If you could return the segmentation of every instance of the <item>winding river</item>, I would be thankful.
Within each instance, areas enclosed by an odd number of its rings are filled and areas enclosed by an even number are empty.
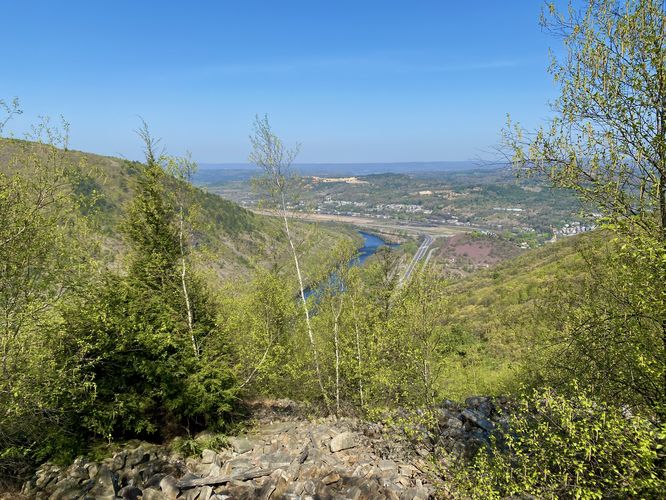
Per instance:
[[[395,244],[388,243],[376,235],[362,231],[358,231],[360,235],[364,238],[364,246],[358,250],[358,255],[349,263],[352,265],[362,265],[366,260],[377,252],[380,247],[385,246],[395,246]]]
[[[350,260],[349,265],[352,266],[359,266],[363,265],[365,261],[377,252],[382,246],[399,246],[396,244],[388,243],[377,235],[363,231],[357,231],[363,237],[364,243],[363,247],[360,248],[356,256]],[[304,294],[306,299],[313,295],[318,290],[307,287],[304,292]]]

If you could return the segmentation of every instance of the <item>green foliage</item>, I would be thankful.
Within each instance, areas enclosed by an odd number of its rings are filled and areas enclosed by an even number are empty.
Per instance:
[[[9,480],[25,471],[32,461],[76,450],[81,445],[80,438],[68,434],[67,429],[75,419],[76,408],[90,400],[90,382],[81,369],[82,360],[72,339],[64,328],[60,308],[65,301],[78,295],[82,284],[94,269],[88,255],[93,252],[95,241],[89,236],[87,221],[81,217],[82,200],[74,194],[75,186],[73,180],[87,173],[86,165],[67,161],[61,148],[67,141],[67,136],[45,122],[35,128],[37,144],[29,147],[19,142],[8,156],[6,171],[0,173],[0,310],[0,411],[0,477]]]
[[[659,429],[645,419],[623,415],[617,408],[597,403],[574,387],[575,396],[568,398],[549,390],[534,393],[523,401],[521,407],[511,418],[509,428],[489,450],[479,452],[471,466],[464,466],[457,474],[457,486],[459,495],[473,498],[486,499],[531,495],[541,498],[661,498],[666,488],[663,466],[663,446],[666,428]]]
[[[580,197],[598,207],[609,221],[627,223],[657,233],[662,240],[666,237],[666,166],[666,124],[664,120],[664,103],[666,99],[666,11],[661,0],[633,0],[618,4],[617,0],[588,1],[582,12],[572,6],[565,12],[561,12],[551,3],[542,17],[542,26],[563,39],[566,56],[560,60],[553,56],[550,71],[561,93],[554,104],[556,114],[549,126],[530,135],[510,124],[505,133],[505,143],[513,154],[515,167],[547,175],[556,186],[572,190]]]
[[[42,142],[2,141],[2,158],[8,160],[0,173],[0,259],[0,311],[5,319],[0,326],[1,367],[0,394],[0,475],[5,479],[20,478],[34,463],[50,459],[66,461],[86,447],[92,438],[161,437],[207,426],[222,428],[234,405],[236,386],[226,342],[217,328],[212,294],[191,264],[185,214],[172,188],[182,185],[164,171],[165,159],[148,154],[146,166],[135,165],[137,193],[128,210],[125,224],[129,254],[126,274],[98,269],[92,258],[99,255],[92,226],[99,211],[97,173],[64,150],[68,139],[46,123],[36,129]]]
[[[207,449],[218,450],[228,447],[228,441],[225,435],[221,434],[213,434],[209,436],[192,438],[190,437],[178,436],[171,441],[170,446],[172,450],[185,456],[200,456],[203,450]]]
[[[297,388],[306,388],[308,383],[302,383],[309,372],[309,360],[302,359],[303,353],[297,348],[301,344],[297,338],[303,333],[292,284],[275,270],[269,271],[259,270],[255,278],[244,292],[239,294],[237,285],[221,293],[221,304],[219,317],[220,327],[230,342],[234,360],[236,361],[235,370],[243,386],[251,393],[267,395],[271,394],[288,393],[295,397],[297,393],[291,391]]]
[[[405,286],[398,287],[395,255],[389,250],[382,250],[362,267],[349,267],[349,260],[353,258],[353,250],[343,245],[333,249],[329,267],[323,271],[314,292],[309,299],[324,388],[337,413],[365,413],[400,405],[411,407],[432,403],[437,397],[438,380],[442,369],[441,358],[458,346],[459,340],[448,323],[447,302],[444,293],[445,282],[430,273],[416,272]],[[222,314],[224,327],[235,350],[241,373],[245,373],[244,390],[250,393],[292,398],[321,404],[321,394],[313,368],[308,344],[303,341],[304,325],[295,304],[296,288],[273,273],[266,273],[254,281],[249,291],[237,296],[227,295]]]
[[[178,233],[175,210],[167,198],[165,182],[166,174],[159,163],[153,161],[144,166],[138,177],[136,194],[129,208],[125,229],[131,248],[130,272],[134,279],[140,280],[143,286],[150,289],[161,289],[176,281],[177,268],[176,263],[180,255]]]
[[[182,206],[166,192],[170,178],[163,167],[166,159],[154,157],[154,145],[144,128],[148,162],[139,174],[136,196],[128,210],[126,232],[130,248],[128,272],[126,276],[109,276],[98,286],[97,299],[70,312],[68,328],[74,333],[88,338],[88,358],[95,360],[89,366],[89,376],[96,386],[94,404],[82,420],[85,430],[105,437],[164,436],[181,427],[223,426],[225,417],[232,409],[235,392],[235,382],[223,339],[219,338],[215,320],[215,307],[204,284],[189,266]]]
[[[566,56],[559,60],[554,56],[550,70],[561,92],[555,104],[556,113],[549,126],[530,134],[510,124],[504,135],[505,144],[512,153],[514,166],[527,174],[544,174],[556,186],[572,190],[581,200],[593,204],[602,215],[599,223],[617,236],[618,245],[610,250],[609,255],[591,262],[590,275],[576,293],[560,293],[563,333],[550,339],[557,372],[574,371],[579,379],[608,401],[639,406],[664,418],[666,414],[666,298],[663,285],[666,274],[666,117],[666,12],[663,2],[656,0],[633,0],[620,4],[614,0],[590,1],[581,12],[572,6],[563,14],[551,3],[542,19],[542,25],[563,39]]]
[[[664,346],[662,341],[663,327],[666,322],[666,251],[663,246],[645,235],[633,238],[617,238],[604,247],[583,253],[586,267],[579,275],[580,285],[576,288],[556,286],[545,307],[553,311],[557,308],[562,326],[543,339],[543,345],[549,347],[542,353],[545,366],[539,378],[564,390],[568,380],[576,379],[599,398],[618,405],[628,405],[645,413],[656,413],[662,417],[666,414],[666,389],[663,384],[666,368]]]

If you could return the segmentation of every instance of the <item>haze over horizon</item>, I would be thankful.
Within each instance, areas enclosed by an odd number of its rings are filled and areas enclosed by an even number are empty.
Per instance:
[[[549,116],[547,102],[554,90],[546,70],[551,39],[538,25],[541,2],[521,0],[507,4],[482,0],[471,6],[424,0],[415,7],[398,1],[340,2],[334,4],[294,1],[277,4],[262,2],[201,2],[191,5],[120,1],[109,4],[75,1],[62,5],[42,0],[34,2],[4,2],[5,42],[0,49],[3,60],[0,99],[19,97],[25,113],[12,124],[19,136],[38,115],[63,116],[71,123],[71,148],[134,159],[141,158],[141,144],[134,133],[141,115],[172,154],[189,152],[201,163],[246,163],[253,116],[267,113],[276,132],[290,145],[301,143],[300,163],[385,163],[465,160],[488,157],[508,114],[530,128]]]

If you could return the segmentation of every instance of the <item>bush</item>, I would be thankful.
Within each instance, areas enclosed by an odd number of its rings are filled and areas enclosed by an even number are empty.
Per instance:
[[[666,491],[666,480],[663,473],[663,452],[664,428],[658,429],[648,421],[639,417],[626,416],[617,408],[599,405],[582,393],[569,399],[545,389],[524,400],[510,423],[508,431],[486,451],[478,454],[470,466],[458,470],[456,480],[459,493],[474,498],[501,498],[516,495],[534,495],[541,498],[660,498]]]

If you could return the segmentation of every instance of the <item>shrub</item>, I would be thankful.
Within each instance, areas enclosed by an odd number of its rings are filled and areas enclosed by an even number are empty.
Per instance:
[[[663,497],[666,487],[663,471],[663,451],[664,427],[659,429],[644,418],[623,415],[619,408],[599,405],[583,393],[568,399],[545,389],[525,399],[511,421],[507,432],[485,452],[480,452],[469,467],[459,469],[456,475],[456,483],[460,494],[474,498],[499,498],[517,495],[534,495],[540,498],[653,498]]]

